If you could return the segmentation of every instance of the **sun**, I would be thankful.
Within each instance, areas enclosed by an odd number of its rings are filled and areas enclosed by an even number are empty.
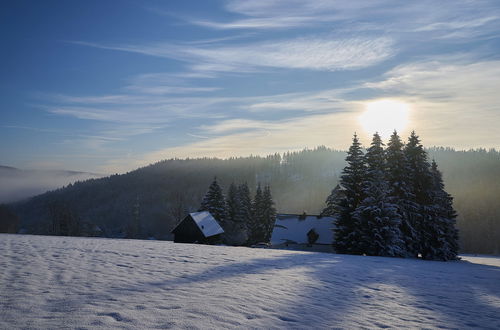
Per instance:
[[[366,103],[366,109],[359,118],[361,125],[368,134],[373,134],[377,131],[384,139],[390,136],[394,130],[399,132],[404,130],[408,126],[409,120],[410,108],[408,104],[401,101],[389,99],[381,99],[379,100],[371,101]]]

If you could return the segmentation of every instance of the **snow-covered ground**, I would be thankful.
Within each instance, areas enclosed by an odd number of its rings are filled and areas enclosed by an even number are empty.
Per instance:
[[[374,327],[447,328],[500,328],[500,258],[465,256],[464,261],[447,263],[416,260],[368,257],[276,250],[177,244],[169,242],[10,235],[0,235],[0,329],[25,328],[198,328],[344,328]]]

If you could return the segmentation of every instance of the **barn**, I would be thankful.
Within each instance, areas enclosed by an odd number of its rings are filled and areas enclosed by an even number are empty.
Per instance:
[[[215,218],[207,211],[203,211],[201,212],[196,212],[190,213],[171,231],[174,235],[174,242],[181,243],[191,243],[212,244],[216,243],[220,240],[220,236],[224,231]]]
[[[330,217],[325,217],[317,215],[295,214],[277,214],[275,223],[271,238],[271,243],[273,247],[283,248],[287,248],[303,250],[325,251],[332,252],[334,218]]]

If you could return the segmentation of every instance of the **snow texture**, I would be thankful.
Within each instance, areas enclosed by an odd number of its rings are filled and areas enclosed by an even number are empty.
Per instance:
[[[198,212],[190,213],[190,215],[193,219],[199,228],[203,233],[205,237],[210,237],[225,232],[222,228],[214,218],[208,211]]]
[[[409,259],[356,256],[281,250],[183,244],[159,241],[8,235],[3,233],[0,237],[0,329],[37,328],[48,329],[71,328],[89,329],[108,328],[136,329],[175,328],[204,329],[227,328],[280,328],[284,329],[325,328],[500,328],[500,258],[466,256],[462,262],[438,262]]]
[[[276,245],[282,244],[288,241],[293,241],[297,243],[308,243],[308,239],[307,234],[311,229],[315,230],[319,237],[315,243],[318,244],[326,244],[331,245],[333,240],[333,231],[332,231],[334,219],[330,217],[307,216],[303,219],[300,219],[300,215],[286,214],[277,214],[275,225],[271,238],[271,244]]]

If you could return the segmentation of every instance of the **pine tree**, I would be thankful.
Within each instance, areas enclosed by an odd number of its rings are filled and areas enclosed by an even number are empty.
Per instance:
[[[403,256],[405,251],[401,233],[399,228],[401,221],[401,217],[398,211],[397,205],[390,203],[387,195],[388,187],[382,172],[374,173],[370,180],[365,182],[365,198],[352,215],[359,227],[360,239],[357,243],[357,250],[361,253],[369,255],[384,256]]]
[[[327,198],[326,203],[325,201],[326,207],[321,211],[321,216],[335,217],[339,212],[340,211],[338,205],[339,202],[343,195],[343,191],[340,185],[338,183]]]
[[[239,206],[236,214],[236,218],[238,222],[242,223],[246,228],[252,219],[252,201],[250,195],[250,191],[247,183],[246,182],[240,185],[239,184],[237,191]]]
[[[445,260],[453,260],[457,259],[458,249],[458,232],[455,226],[455,220],[457,215],[453,207],[453,199],[444,189],[444,185],[442,175],[437,166],[437,163],[433,160],[431,166],[431,172],[433,181],[432,199],[431,210],[432,222],[428,223],[429,238],[425,245],[426,249],[424,253],[428,259]]]
[[[414,209],[408,210],[408,216],[409,224],[414,231],[414,237],[411,237],[412,244],[406,248],[414,255],[421,254],[423,258],[427,258],[425,252],[429,249],[425,247],[433,234],[429,230],[432,226],[432,211],[430,207],[432,200],[432,175],[430,171],[430,165],[427,160],[427,155],[416,133],[413,130],[404,149],[408,166],[409,180],[409,185],[411,193],[412,202],[417,205],[417,211]]]
[[[246,183],[236,186],[233,182],[229,187],[226,205],[226,216],[223,228],[225,232],[224,237],[226,244],[235,245],[244,245],[248,240],[248,227],[252,217],[252,202],[251,202],[249,189]]]
[[[366,172],[362,185],[364,198],[353,214],[353,218],[357,224],[360,235],[360,239],[352,243],[357,245],[356,249],[361,253],[370,255],[399,256],[403,255],[403,246],[401,237],[401,233],[399,229],[401,218],[396,205],[391,203],[387,195],[388,191],[388,185],[384,174],[385,164],[385,153],[383,147],[384,145],[378,133],[375,133],[370,147],[365,154]]]
[[[265,214],[264,211],[264,195],[260,184],[259,182],[256,192],[252,207],[252,219],[249,225],[249,244],[254,244],[260,242],[263,237],[264,225]]]
[[[371,145],[367,150],[365,157],[366,168],[365,181],[372,181],[376,179],[380,179],[383,175],[385,169],[385,165],[386,161],[385,156],[384,145],[379,134],[375,133],[372,140]]]
[[[233,223],[237,221],[237,214],[239,207],[238,190],[236,186],[233,181],[230,186],[228,190],[227,198],[226,203],[226,223]]]
[[[406,256],[417,256],[418,252],[418,235],[416,230],[413,226],[413,220],[420,210],[415,202],[414,196],[410,187],[410,171],[408,162],[406,158],[404,146],[398,134],[395,130],[390,138],[385,151],[386,157],[386,161],[385,174],[388,185],[388,193],[389,201],[398,206],[398,212],[401,216],[401,221],[400,228],[405,244]]]
[[[210,212],[212,216],[222,224],[224,229],[224,223],[226,216],[226,207],[225,198],[221,188],[217,182],[215,177],[209,188],[207,192],[202,201],[199,211],[206,211]]]
[[[264,190],[263,197],[263,233],[261,242],[269,242],[271,238],[272,233],[276,219],[276,210],[274,206],[274,202],[272,198],[270,187],[271,186],[267,185]]]
[[[358,225],[352,215],[364,197],[362,184],[366,171],[362,149],[356,134],[354,133],[353,142],[347,153],[346,161],[347,165],[344,169],[340,180],[340,184],[344,190],[344,195],[339,201],[336,207],[340,210],[335,222],[335,228],[334,232],[335,236],[334,246],[337,253],[346,253],[359,254],[360,252],[357,248],[357,243],[360,239],[360,234],[358,230]]]

